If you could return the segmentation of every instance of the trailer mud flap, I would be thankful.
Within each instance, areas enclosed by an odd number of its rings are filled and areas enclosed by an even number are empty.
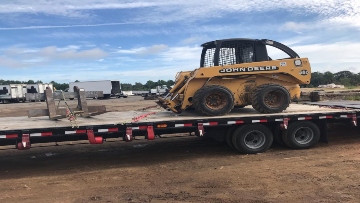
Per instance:
[[[155,139],[155,135],[154,131],[153,126],[147,126],[147,139],[150,140],[154,140]]]
[[[131,127],[127,127],[126,129],[126,133],[124,139],[126,142],[131,142],[133,140],[132,129]]]
[[[21,142],[18,142],[17,145],[17,149],[20,150],[26,150],[31,148],[30,138],[30,134],[22,134]]]
[[[92,144],[102,144],[103,142],[103,138],[100,136],[95,136],[93,130],[88,130],[86,131],[88,138],[89,142]]]
[[[353,114],[352,117],[352,124],[355,126],[357,126],[357,118],[356,114]]]
[[[198,123],[198,135],[200,136],[204,136],[205,132],[204,130],[204,126],[203,123]]]
[[[283,122],[284,123],[280,124],[281,129],[286,130],[287,130],[289,121],[291,119],[287,118],[283,118]]]

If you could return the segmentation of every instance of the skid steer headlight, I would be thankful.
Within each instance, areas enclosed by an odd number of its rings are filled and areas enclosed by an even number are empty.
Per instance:
[[[298,59],[299,60],[295,60],[294,62],[295,66],[301,66],[302,65],[302,61]]]

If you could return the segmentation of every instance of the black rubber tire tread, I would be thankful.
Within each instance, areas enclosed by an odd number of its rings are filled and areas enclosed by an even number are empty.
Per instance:
[[[278,145],[279,144],[281,146],[285,146],[285,147],[287,146],[283,140],[283,133],[287,131],[285,130],[280,133],[278,134],[273,134],[274,139]]]
[[[294,122],[289,125],[287,130],[282,132],[282,139],[287,146],[293,149],[306,149],[310,148],[316,144],[317,144],[320,138],[320,130],[316,124],[310,121],[296,121],[298,122]],[[301,144],[296,141],[295,140],[295,135],[296,131],[301,127],[306,127],[310,128],[313,132],[314,133],[312,141],[306,144]]]
[[[230,127],[227,131],[225,136],[225,140],[229,147],[233,149],[236,149],[232,142],[232,138],[234,131],[239,127],[237,126],[234,126]]]
[[[234,105],[234,98],[232,92],[227,88],[223,86],[215,85],[208,85],[210,86],[205,86],[196,91],[193,97],[193,105],[194,109],[204,115],[209,116],[219,116],[224,115],[228,113],[233,109]],[[225,107],[219,110],[214,111],[206,107],[205,102],[205,98],[206,94],[208,94],[212,92],[213,91],[221,91],[227,94],[228,96],[228,102],[225,106]]]
[[[233,134],[232,138],[232,142],[236,149],[237,150],[242,153],[251,154],[261,153],[266,151],[266,150],[270,148],[273,142],[273,134],[269,128],[261,124],[245,124],[236,129]],[[263,146],[257,149],[253,149],[246,146],[244,142],[244,136],[248,134],[250,132],[255,130],[260,131],[265,135],[265,142]]]
[[[254,109],[261,113],[277,113],[281,112],[287,108],[288,108],[291,100],[290,95],[287,89],[280,85],[276,84],[264,84],[257,87],[256,88],[251,96],[252,105]],[[267,92],[275,90],[276,89],[278,89],[284,92],[285,96],[284,103],[277,108],[269,108],[264,102],[263,98],[264,96]]]

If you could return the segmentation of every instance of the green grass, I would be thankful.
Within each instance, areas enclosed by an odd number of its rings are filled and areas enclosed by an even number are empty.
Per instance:
[[[345,99],[348,100],[360,101],[360,95],[356,95],[352,96],[346,96]]]

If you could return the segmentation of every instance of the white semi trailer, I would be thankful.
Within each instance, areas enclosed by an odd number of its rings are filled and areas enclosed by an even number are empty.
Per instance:
[[[38,83],[36,84],[27,84],[26,87],[27,89],[27,93],[44,93],[47,87],[48,87],[53,90],[53,84],[51,83]]]
[[[25,84],[11,84],[7,85],[0,85],[0,101],[1,103],[5,103],[16,102],[25,101],[25,95],[27,90]]]
[[[127,97],[121,90],[121,88],[120,81],[102,80],[100,81],[92,81],[74,82],[70,82],[69,85],[69,92],[74,92],[74,86],[76,86],[79,88],[85,89],[85,91],[102,91],[104,96],[104,98],[110,98],[111,96],[115,96],[119,98],[122,97],[126,98]]]

